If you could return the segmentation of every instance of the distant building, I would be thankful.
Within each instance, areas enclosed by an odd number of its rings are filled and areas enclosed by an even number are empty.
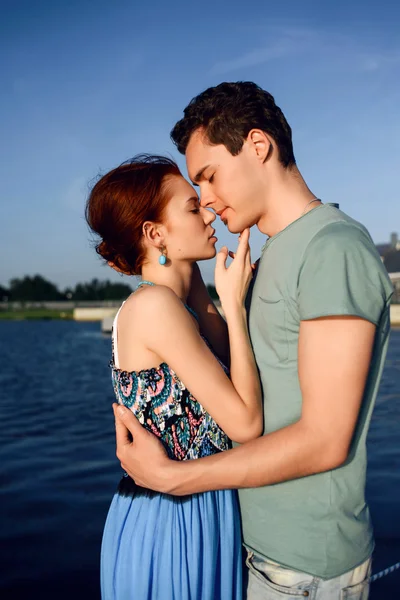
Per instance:
[[[400,245],[398,237],[398,235],[396,232],[392,232],[390,236],[390,243],[391,247],[397,249],[395,250],[400,250]]]
[[[386,255],[390,252],[396,251],[400,251],[400,241],[396,232],[392,232],[390,236],[390,241],[382,244],[377,244],[376,247],[380,255],[384,263]],[[386,267],[388,267],[385,262]],[[400,269],[397,269],[398,272]]]

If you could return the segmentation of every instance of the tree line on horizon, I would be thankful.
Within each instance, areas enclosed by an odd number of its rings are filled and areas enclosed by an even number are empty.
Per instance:
[[[78,283],[73,287],[68,287],[62,290],[54,283],[37,274],[33,276],[25,276],[22,278],[14,278],[10,280],[8,288],[0,285],[0,302],[30,302],[73,301],[118,301],[123,300],[131,294],[133,290],[131,286],[125,283],[112,282],[108,280],[101,281],[95,278],[88,282]],[[210,294],[213,299],[218,298],[214,286],[208,285],[207,287]]]
[[[102,281],[95,278],[88,282],[78,283],[73,287],[68,287],[62,290],[57,285],[38,274],[31,276],[25,276],[22,278],[14,278],[10,280],[8,287],[0,286],[0,299],[4,302],[20,302],[61,301],[69,300],[74,301],[95,301],[118,300],[125,298],[132,292],[132,288],[125,283],[115,283],[108,280]]]

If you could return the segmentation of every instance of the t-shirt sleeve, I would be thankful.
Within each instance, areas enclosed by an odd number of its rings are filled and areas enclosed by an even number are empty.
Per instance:
[[[327,316],[357,316],[378,325],[383,310],[391,296],[392,288],[386,270],[368,233],[355,225],[336,221],[326,226],[317,233],[308,245],[304,254],[298,280],[298,306],[301,321]]]

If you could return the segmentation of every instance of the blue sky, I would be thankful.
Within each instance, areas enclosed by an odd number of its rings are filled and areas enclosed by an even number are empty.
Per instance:
[[[391,231],[400,231],[400,197],[398,180],[400,172],[400,9],[392,0],[317,2],[306,1],[192,2],[73,0],[66,2],[1,0],[0,53],[1,84],[0,99],[0,248],[1,256],[0,283],[6,284],[10,278],[38,272],[63,287],[96,277],[120,280],[119,276],[101,265],[90,244],[90,236],[83,218],[84,201],[93,178],[139,152],[167,153],[176,158],[184,170],[184,161],[170,141],[169,132],[190,99],[205,88],[223,81],[253,80],[273,94],[293,129],[296,160],[311,189],[324,201],[339,202],[342,209],[366,225],[376,243],[386,241]],[[234,247],[236,242],[221,223],[216,224],[220,243]],[[258,231],[253,231],[251,243],[255,259],[265,239]],[[212,281],[212,263],[202,266],[206,280]]]

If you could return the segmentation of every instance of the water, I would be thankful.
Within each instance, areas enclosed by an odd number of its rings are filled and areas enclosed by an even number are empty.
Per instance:
[[[23,598],[99,600],[99,557],[102,529],[110,501],[120,475],[120,469],[115,454],[114,430],[112,410],[113,395],[108,364],[110,356],[110,339],[101,335],[99,324],[55,321],[31,322],[0,322],[0,419],[1,425],[0,468],[0,596],[1,600],[19,600]],[[400,560],[400,518],[399,514],[400,482],[400,330],[392,332],[388,357],[369,436],[369,468],[367,492],[374,522],[377,545],[374,560],[373,573]],[[377,600],[397,597],[400,583],[400,570],[373,584],[371,598]]]

